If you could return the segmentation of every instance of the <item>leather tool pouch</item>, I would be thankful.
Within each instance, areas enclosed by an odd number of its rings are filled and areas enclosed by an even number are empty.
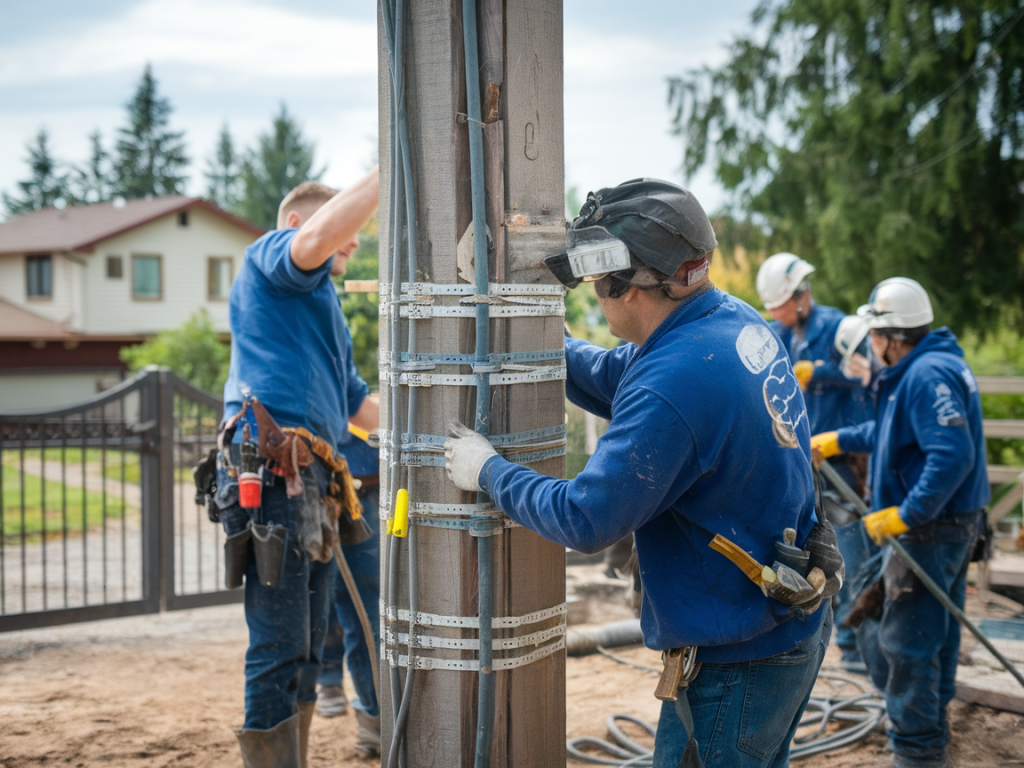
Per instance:
[[[251,537],[251,530],[247,528],[226,538],[224,545],[225,577],[225,587],[230,590],[242,586],[248,563],[249,544]]]
[[[272,589],[277,588],[280,580],[288,537],[288,529],[282,526],[250,523],[251,538],[257,569],[257,573],[260,583],[264,586]]]

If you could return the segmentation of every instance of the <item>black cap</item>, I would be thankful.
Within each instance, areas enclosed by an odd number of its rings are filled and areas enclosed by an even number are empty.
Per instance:
[[[704,210],[690,191],[672,183],[655,179],[641,178],[590,193],[578,216],[571,225],[574,230],[599,224],[624,242],[632,254],[645,264],[667,275],[673,275],[683,263],[699,259],[716,248],[718,244],[711,224]]]

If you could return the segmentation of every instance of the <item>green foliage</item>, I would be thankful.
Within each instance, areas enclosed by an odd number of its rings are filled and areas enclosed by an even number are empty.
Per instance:
[[[181,194],[188,177],[183,173],[189,162],[185,149],[182,132],[167,131],[172,106],[168,99],[157,95],[157,84],[152,74],[151,66],[147,64],[135,94],[126,106],[128,111],[128,126],[120,129],[115,151],[116,193],[126,198],[138,198],[148,196]]]
[[[95,130],[89,135],[90,147],[90,156],[85,164],[74,169],[72,179],[74,201],[81,203],[96,203],[110,200],[117,183],[111,165],[110,155],[103,146],[101,131]]]
[[[1024,335],[1004,327],[983,337],[976,333],[966,333],[961,340],[966,358],[975,374],[981,376],[1024,376]],[[1024,419],[1024,396],[1016,395],[984,394],[981,397],[984,419]],[[988,461],[990,465],[1024,466],[1024,440],[990,438],[986,440]]]
[[[343,294],[341,305],[351,334],[355,365],[363,378],[372,389],[376,390],[379,386],[377,353],[378,349],[378,299],[376,294],[362,293]],[[340,291],[344,279],[357,280],[378,280],[378,236],[364,231],[360,236],[360,247],[349,259],[344,278],[336,278],[335,282]]]
[[[17,198],[4,192],[2,197],[7,216],[14,216],[41,209],[68,198],[68,175],[60,170],[60,164],[51,156],[48,140],[48,134],[45,128],[40,128],[34,141],[26,144],[28,155],[26,159],[31,175],[28,180],[16,182],[21,194]]]
[[[247,152],[241,168],[242,197],[237,208],[239,215],[270,230],[276,226],[278,207],[283,198],[298,184],[311,180],[315,181],[321,178],[325,169],[313,173],[314,143],[303,138],[300,125],[288,112],[283,102],[278,113],[274,118],[270,132],[259,136],[256,148]]]
[[[816,264],[815,296],[849,310],[863,302],[877,281],[896,274],[917,278],[932,293],[939,321],[982,330],[1007,313],[1019,323],[1024,292],[1024,53],[1024,0],[907,0],[897,3],[869,0],[856,3],[813,0],[765,0],[752,16],[753,30],[732,41],[727,62],[717,69],[704,68],[670,80],[669,101],[675,110],[674,129],[685,141],[684,170],[689,175],[708,164],[730,192],[729,213],[764,233],[766,252],[792,250]]]
[[[166,366],[195,387],[214,393],[222,392],[228,373],[230,350],[218,337],[205,310],[199,310],[178,328],[162,331],[156,336],[137,346],[123,348],[120,353],[121,360],[134,372],[148,365]]]
[[[214,154],[207,161],[207,169],[204,173],[208,183],[208,197],[223,209],[228,210],[235,208],[239,201],[239,189],[241,176],[238,157],[226,122],[222,128]]]

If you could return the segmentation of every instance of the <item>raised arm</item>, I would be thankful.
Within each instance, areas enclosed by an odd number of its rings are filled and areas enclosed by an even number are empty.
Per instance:
[[[290,254],[293,264],[301,270],[309,271],[321,266],[334,254],[348,244],[371,217],[378,206],[379,188],[379,168],[375,167],[369,173],[350,187],[338,193],[314,213],[300,228],[292,240]]]

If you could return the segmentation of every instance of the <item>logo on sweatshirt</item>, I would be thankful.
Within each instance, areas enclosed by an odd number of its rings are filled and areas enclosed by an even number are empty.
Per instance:
[[[937,416],[937,421],[940,426],[960,426],[966,423],[955,402],[952,397],[952,391],[945,382],[941,382],[934,387],[936,400],[932,403]]]
[[[751,324],[744,327],[737,337],[736,344],[736,350],[745,367],[753,374],[759,374],[768,368],[777,355],[779,347],[778,342],[767,326]]]
[[[806,419],[806,410],[803,400],[799,395],[800,391],[799,385],[785,357],[773,363],[763,385],[763,392],[766,408],[772,421],[773,434],[780,445],[789,448],[797,448],[799,444],[796,434],[796,429],[802,419]]]

